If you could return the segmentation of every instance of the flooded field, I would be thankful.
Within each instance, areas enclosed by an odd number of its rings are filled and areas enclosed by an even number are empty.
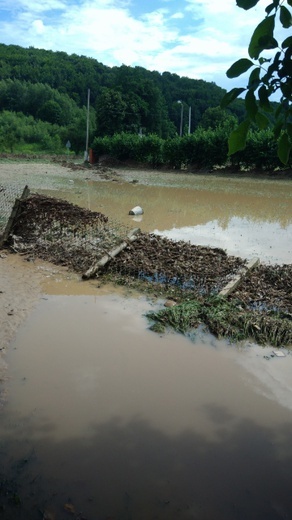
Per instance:
[[[157,335],[149,330],[145,313],[164,304],[111,288],[100,288],[98,282],[82,282],[75,276],[38,262],[33,266],[22,261],[13,265],[28,281],[37,271],[43,296],[19,328],[5,355],[7,365],[6,400],[0,411],[0,517],[6,520],[23,519],[150,520],[194,520],[275,520],[292,518],[292,376],[292,353],[285,348],[283,358],[274,357],[272,348],[248,344],[235,346],[216,339],[201,329],[192,340],[177,334]],[[229,252],[245,257],[258,256],[266,263],[290,263],[292,219],[291,184],[285,181],[166,174],[134,172],[119,172],[110,179],[95,181],[93,174],[68,171],[59,167],[58,173],[45,166],[24,165],[15,172],[32,188],[102,212],[131,226],[138,224],[127,212],[138,203],[145,211],[138,225],[144,231],[153,231],[197,243],[223,247]],[[0,183],[9,181],[9,172],[0,164]],[[19,293],[24,294],[18,277]]]

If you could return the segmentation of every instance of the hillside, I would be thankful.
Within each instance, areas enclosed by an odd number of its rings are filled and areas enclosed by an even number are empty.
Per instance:
[[[183,129],[187,128],[189,106],[192,110],[191,131],[195,130],[207,108],[218,106],[225,91],[213,83],[178,76],[169,72],[160,73],[139,67],[122,66],[110,68],[94,59],[74,54],[69,55],[64,52],[56,52],[32,48],[25,49],[19,46],[0,44],[0,111],[19,112],[35,120],[67,128],[74,125],[74,131],[63,132],[69,137],[76,134],[77,126],[83,126],[88,89],[90,89],[91,121],[91,133],[100,136],[111,135],[117,132],[138,132],[141,127],[144,133],[154,133],[163,138],[172,137],[179,132],[181,117],[181,105],[177,102],[182,100],[184,109]],[[244,111],[243,104],[239,99],[230,111],[240,119]]]

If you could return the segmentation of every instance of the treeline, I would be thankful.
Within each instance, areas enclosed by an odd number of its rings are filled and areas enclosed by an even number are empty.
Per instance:
[[[144,134],[154,133],[163,138],[173,137],[180,131],[181,117],[181,101],[183,105],[183,132],[188,128],[188,113],[191,106],[191,133],[198,127],[206,108],[218,106],[225,92],[214,83],[182,77],[168,72],[161,73],[147,70],[141,67],[131,67],[123,65],[119,67],[107,67],[93,58],[31,48],[26,49],[19,46],[0,44],[0,77],[12,93],[10,99],[3,97],[0,101],[0,110],[19,111],[37,118],[57,124],[67,124],[66,121],[75,110],[73,106],[80,108],[86,106],[88,89],[90,89],[90,104],[95,113],[96,128],[95,135],[104,136],[120,132],[138,133],[141,129]],[[241,120],[244,113],[244,106],[242,100],[236,100],[231,109],[231,113]],[[22,98],[16,99],[20,90],[20,83],[24,83],[23,90],[30,92]],[[64,108],[69,98],[70,102],[67,117]],[[46,85],[46,90],[40,95],[40,84]],[[34,98],[36,107],[26,98]],[[23,108],[19,107],[23,98]],[[49,93],[48,86],[54,91]],[[32,85],[37,85],[34,92]]]
[[[248,169],[271,170],[282,166],[277,155],[277,147],[272,130],[260,131],[252,131],[247,140],[246,148],[228,158],[228,142],[229,128],[225,126],[220,126],[215,129],[199,127],[193,134],[164,140],[156,135],[141,136],[134,134],[117,134],[112,137],[95,138],[93,142],[93,149],[95,160],[99,160],[103,155],[127,163],[137,163],[154,168],[165,167],[171,169],[187,168],[196,170],[200,169],[221,168],[232,167],[233,170],[238,170],[243,167]]]
[[[133,161],[150,165],[154,167],[166,166],[172,168],[188,167],[207,168],[229,164],[236,167],[240,164],[246,167],[266,168],[270,169],[279,166],[275,146],[270,130],[260,132],[252,131],[245,150],[236,154],[229,159],[227,155],[227,139],[230,132],[243,118],[245,108],[242,100],[236,100],[229,111],[218,108],[225,91],[213,83],[183,77],[167,72],[149,71],[141,67],[108,67],[91,58],[58,52],[0,44],[0,151],[19,152],[37,152],[64,153],[66,144],[70,140],[71,152],[79,153],[84,151],[85,147],[88,115],[89,145],[93,147],[97,156],[108,155],[122,161]],[[88,88],[90,91],[90,109],[88,114],[87,107]]]

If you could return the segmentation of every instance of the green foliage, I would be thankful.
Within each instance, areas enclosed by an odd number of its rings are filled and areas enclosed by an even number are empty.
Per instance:
[[[266,315],[259,312],[243,310],[241,306],[220,296],[215,296],[210,296],[203,300],[194,300],[187,301],[170,308],[163,309],[157,312],[148,312],[146,316],[151,320],[160,325],[160,327],[151,327],[152,330],[162,332],[163,327],[171,327],[178,332],[185,334],[198,327],[201,322],[207,325],[211,333],[220,338],[225,336],[235,343],[249,338],[260,344],[264,345],[268,343],[276,347],[281,347],[291,344],[292,338],[292,322],[287,318],[283,318],[280,314]]]
[[[234,88],[224,96],[221,102],[221,107],[225,108],[245,91],[245,107],[247,118],[231,134],[229,140],[229,156],[246,147],[247,135],[252,123],[256,123],[260,129],[267,128],[270,119],[262,112],[273,113],[273,125],[274,137],[278,142],[278,156],[282,163],[288,164],[292,145],[292,134],[291,130],[292,114],[292,66],[291,62],[292,52],[292,37],[290,36],[283,40],[282,45],[275,37],[275,28],[290,29],[292,24],[292,18],[291,11],[284,4],[285,0],[281,0],[281,6],[279,0],[271,0],[265,10],[266,16],[255,29],[251,38],[248,48],[249,59],[241,58],[232,65],[227,72],[228,78],[235,78],[252,68],[246,88]],[[237,5],[243,9],[248,10],[256,5],[259,0],[237,0]],[[271,96],[278,92],[281,96],[280,103],[275,111],[270,101]],[[268,51],[278,49],[271,57],[267,58],[262,56],[263,51]],[[287,0],[288,5],[292,5],[291,0]]]
[[[252,130],[247,138],[245,147],[228,158],[228,138],[230,127],[224,125],[214,130],[199,128],[191,135],[187,135],[182,138],[176,137],[172,139],[163,140],[155,135],[141,137],[137,134],[116,134],[111,137],[96,137],[93,141],[92,147],[97,158],[106,155],[125,162],[132,161],[148,165],[155,168],[162,166],[179,170],[183,167],[190,167],[194,169],[208,169],[216,166],[223,167],[227,165],[228,159],[234,168],[242,168],[273,170],[281,165],[277,153],[277,146],[271,129],[259,130]]]
[[[193,132],[200,122],[203,114],[207,108],[219,106],[224,90],[213,83],[183,77],[167,72],[161,74],[155,71],[149,71],[141,67],[129,67],[125,65],[111,68],[105,66],[93,59],[74,54],[70,56],[63,52],[55,52],[32,48],[26,49],[17,46],[0,44],[0,76],[5,86],[4,92],[0,89],[0,110],[21,111],[25,114],[61,125],[69,125],[75,117],[77,108],[82,109],[87,103],[87,91],[90,87],[91,97],[91,105],[97,110],[97,135],[102,136],[124,132],[137,134],[142,127],[144,135],[155,134],[165,139],[174,137],[179,134],[180,124],[180,106],[177,101],[182,100],[184,108],[183,129],[188,124],[188,108],[192,106],[192,122],[191,131]],[[237,100],[231,110],[241,121],[244,111],[243,101]],[[59,105],[59,109],[51,101]]]
[[[163,140],[156,135],[152,135],[141,137],[137,134],[122,133],[120,134],[116,134],[110,138],[108,137],[100,138],[98,137],[94,139],[92,146],[95,156],[99,157],[103,155],[109,155],[112,157],[121,161],[132,161],[147,164],[154,168],[161,166],[163,162]]]
[[[138,147],[140,151],[139,156],[141,161],[145,162],[151,166],[151,167],[156,168],[163,164],[163,140],[154,134],[150,134],[150,135],[142,137],[143,138],[139,137],[139,143]]]
[[[124,101],[120,92],[111,88],[104,87],[101,92],[96,101],[96,105],[97,131],[98,135],[106,135],[111,136],[122,131],[123,129],[123,124],[125,119],[127,106],[125,101]]]
[[[52,88],[48,85],[40,83],[34,83],[12,79],[0,80],[0,106],[1,110],[7,110],[17,112],[21,112],[26,115],[30,115],[37,119],[41,119],[52,123],[56,123],[60,125],[65,125],[70,123],[74,117],[78,117],[82,110],[77,105],[68,95],[62,94],[57,90]]]
[[[163,159],[163,163],[169,168],[180,170],[184,162],[183,147],[183,143],[182,138],[176,137],[172,139],[168,139],[163,142],[162,153]]]
[[[219,128],[223,128],[230,131],[234,128],[237,122],[237,117],[222,109],[218,106],[219,107],[211,107],[207,108],[203,115],[199,126],[206,130],[210,129],[215,130]]]
[[[273,134],[272,129],[258,131],[252,130],[247,137],[246,143],[245,147],[240,150],[238,150],[230,157],[231,165],[238,168],[240,166],[245,168],[273,170],[274,169],[281,166],[281,162],[278,157],[277,152],[277,145]]]
[[[3,152],[11,152],[27,150],[34,151],[45,151],[53,153],[60,153],[64,151],[64,145],[62,145],[62,127],[38,120],[37,122],[32,116],[25,116],[25,114],[6,111],[0,112],[0,150]]]

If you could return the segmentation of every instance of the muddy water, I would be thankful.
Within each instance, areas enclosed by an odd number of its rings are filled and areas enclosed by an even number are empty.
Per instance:
[[[194,342],[173,333],[162,337],[149,331],[143,314],[154,305],[142,298],[130,299],[115,295],[89,296],[46,296],[21,328],[8,356],[10,369],[9,400],[2,413],[1,430],[1,456],[6,477],[15,479],[22,506],[6,505],[5,518],[40,518],[40,511],[50,518],[68,518],[63,506],[69,503],[76,513],[75,518],[98,519],[112,518],[131,519],[242,519],[291,518],[292,510],[291,488],[292,468],[291,436],[292,432],[292,357],[263,359],[271,350],[232,347],[200,332]],[[285,369],[281,381],[277,381],[281,362]]]
[[[1,411],[0,434],[0,509],[0,519],[67,519],[65,518],[140,520],[158,519],[241,520],[263,520],[292,519],[292,376],[292,354],[285,349],[285,358],[271,357],[273,349],[248,344],[234,347],[199,330],[194,341],[176,334],[160,336],[150,332],[144,314],[163,302],[152,303],[143,298],[125,296],[111,287],[101,291],[97,282],[84,284],[74,276],[48,271],[43,288],[43,298],[19,330],[6,355],[8,367],[7,402]],[[152,173],[126,172],[123,180],[96,182],[71,176],[50,182],[47,171],[45,179],[38,178],[38,190],[67,199],[116,218],[131,226],[138,224],[127,212],[138,203],[145,212],[138,225],[144,230],[158,232],[226,248],[244,256],[257,254],[266,261],[291,262],[291,190],[288,182],[205,178],[170,174],[162,181]],[[171,187],[160,185],[171,181]]]
[[[288,181],[276,182],[272,180],[242,179],[211,178],[172,174],[168,176],[170,186],[133,184],[129,182],[101,182],[72,180],[69,198],[73,202],[93,210],[100,211],[132,227],[139,227],[144,231],[155,232],[176,240],[184,239],[194,244],[221,247],[231,254],[247,258],[258,256],[264,263],[290,263],[292,255],[292,198],[291,185]],[[141,216],[128,216],[129,210],[138,205],[142,206],[145,213]],[[62,196],[68,198],[68,192],[61,191]],[[142,176],[141,183],[146,180]],[[48,193],[54,194],[53,190]]]

